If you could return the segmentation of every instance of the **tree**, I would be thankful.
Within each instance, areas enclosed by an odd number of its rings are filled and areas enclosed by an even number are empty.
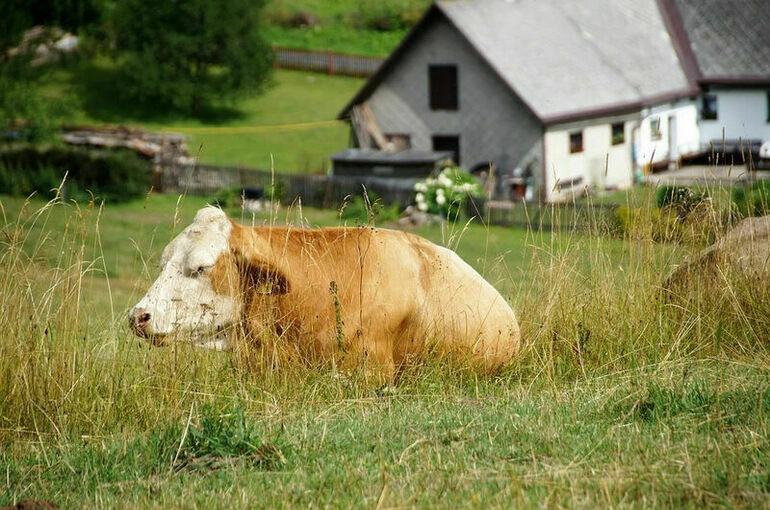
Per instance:
[[[185,109],[199,116],[203,106],[221,98],[231,97],[240,92],[257,90],[263,86],[270,74],[272,54],[269,47],[259,33],[260,14],[265,0],[125,0],[118,3],[112,13],[111,20],[116,36],[116,50],[125,78],[118,84],[130,98],[143,102]]]

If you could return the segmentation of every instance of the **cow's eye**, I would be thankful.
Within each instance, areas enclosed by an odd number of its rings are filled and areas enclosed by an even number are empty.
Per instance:
[[[191,272],[191,277],[195,278],[203,274],[205,270],[205,267],[203,266],[199,266]]]

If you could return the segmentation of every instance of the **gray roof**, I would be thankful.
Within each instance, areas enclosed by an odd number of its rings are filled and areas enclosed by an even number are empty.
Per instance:
[[[402,165],[414,164],[435,163],[452,157],[454,153],[446,151],[425,151],[413,149],[409,149],[397,152],[385,152],[380,150],[364,148],[349,148],[336,153],[331,156],[332,161],[361,162],[359,163]]]
[[[770,27],[767,22],[770,15],[770,2],[762,0],[673,0],[680,15],[682,24],[699,69],[702,81],[711,81],[721,78],[763,78],[770,81]]]
[[[439,0],[437,6],[499,75],[545,123],[626,105],[632,107],[671,96],[692,93],[692,86],[682,69],[657,4],[655,0]]]

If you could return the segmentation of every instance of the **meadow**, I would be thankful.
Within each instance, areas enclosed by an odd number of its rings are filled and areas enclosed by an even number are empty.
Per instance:
[[[430,0],[391,0],[384,2],[373,0],[272,0],[265,6],[265,17],[264,36],[273,45],[324,51],[328,50],[359,55],[386,57],[397,45],[430,4]],[[309,18],[315,19],[311,27],[304,23]]]
[[[62,123],[66,125],[98,125],[105,124],[139,126],[149,130],[179,132],[190,136],[189,150],[201,163],[267,169],[290,173],[325,173],[330,155],[349,146],[350,130],[346,123],[335,120],[338,113],[363,84],[363,79],[283,70],[275,71],[270,83],[262,93],[247,93],[228,102],[209,107],[198,119],[184,112],[144,108],[115,95],[113,84],[119,77],[113,62],[101,56],[50,69],[41,76],[38,84],[44,97],[62,104]]]
[[[237,355],[184,347],[152,348],[128,332],[126,313],[156,277],[159,252],[193,217],[205,198],[148,195],[145,200],[119,205],[76,204],[0,197],[0,507],[25,499],[53,501],[61,508],[86,507],[431,507],[686,507],[721,506],[753,508],[770,505],[770,301],[767,288],[725,271],[712,281],[698,281],[674,300],[662,288],[666,274],[701,246],[696,243],[658,243],[643,231],[612,238],[595,232],[524,230],[461,223],[422,228],[418,233],[454,249],[499,289],[517,311],[526,345],[518,360],[493,377],[482,377],[465,367],[431,362],[405,368],[390,388],[367,386],[357,375],[310,367],[248,363]],[[229,216],[257,224],[283,222],[308,226],[339,225],[340,213],[293,206],[271,217],[228,210]]]

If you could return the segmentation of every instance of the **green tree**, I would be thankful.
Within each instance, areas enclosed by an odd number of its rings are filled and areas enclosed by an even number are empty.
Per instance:
[[[270,74],[272,53],[259,32],[260,16],[265,0],[171,0],[167,1],[147,0],[125,0],[117,4],[111,15],[111,23],[116,35],[116,50],[125,78],[118,84],[129,97],[142,102],[184,109],[198,116],[204,106],[220,99],[230,97],[240,92],[257,90],[263,86]]]

